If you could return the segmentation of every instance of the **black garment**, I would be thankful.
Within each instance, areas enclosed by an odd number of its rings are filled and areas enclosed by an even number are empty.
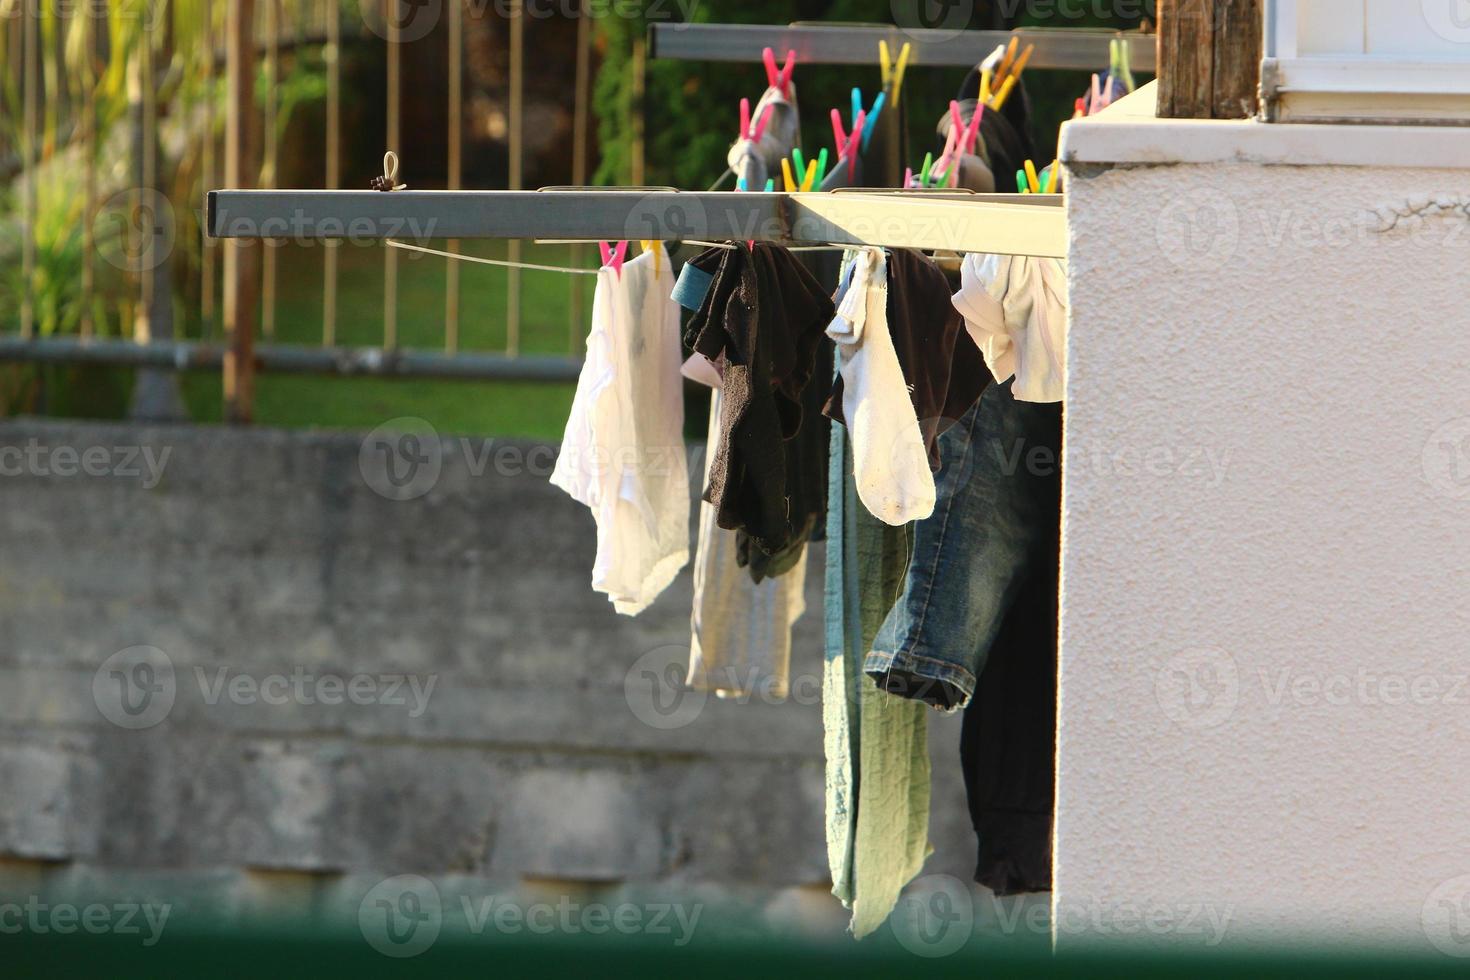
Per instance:
[[[825,456],[799,451],[819,439],[820,417],[803,410],[803,396],[818,366],[818,354],[835,307],[825,289],[783,248],[758,243],[753,250],[740,241],[732,248],[713,250],[722,253],[707,295],[685,330],[686,345],[713,361],[724,360],[720,443],[713,458],[704,499],[715,507],[718,526],[748,533],[752,545],[767,555],[779,556],[807,534],[825,510]],[[696,260],[696,267],[708,269],[708,253]]]
[[[891,249],[887,259],[887,316],[890,335],[934,466],[938,466],[939,459],[936,441],[938,434],[966,413],[993,379],[978,348],[966,334],[963,318],[952,303],[949,282],[932,258],[911,249]],[[842,407],[843,383],[840,377],[834,382],[825,412],[834,421],[845,424]]]
[[[976,881],[1001,895],[1051,891],[1052,882],[1052,833],[1056,741],[1059,560],[1047,562],[1023,583],[992,646],[963,719],[961,757],[971,818],[979,840]],[[1055,522],[1047,527],[1050,554],[1060,556],[1060,466],[1045,480],[1045,511]],[[1047,446],[1060,461],[1062,425],[1059,412],[1054,430],[1048,433]]]

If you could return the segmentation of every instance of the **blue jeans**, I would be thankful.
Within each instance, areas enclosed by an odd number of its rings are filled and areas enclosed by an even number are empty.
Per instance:
[[[1062,405],[1017,402],[1008,384],[989,386],[977,403],[939,438],[941,468],[936,477],[937,503],[932,516],[914,525],[914,546],[901,597],[886,617],[864,662],[864,671],[887,691],[952,711],[967,705],[995,638],[1021,589],[1038,574],[1055,574],[1059,542]]]

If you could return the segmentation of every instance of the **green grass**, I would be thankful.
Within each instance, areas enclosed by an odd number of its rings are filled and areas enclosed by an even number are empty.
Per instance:
[[[260,374],[257,379],[256,423],[269,426],[368,429],[400,415],[425,418],[442,432],[467,432],[549,439],[560,438],[575,388],[569,384],[478,382]],[[579,287],[585,293],[584,312],[591,309],[592,277],[526,270],[521,273],[521,352],[529,354],[569,355],[580,349],[588,324],[571,322],[572,292]],[[318,345],[322,339],[323,246],[290,245],[277,249],[278,279],[275,338],[258,337],[258,343]],[[340,246],[339,308],[336,343],[347,346],[379,346],[384,339],[384,252],[380,246]],[[446,259],[399,251],[398,256],[398,345],[403,348],[444,350]],[[464,262],[461,266],[460,351],[500,352],[506,349],[507,270]],[[191,374],[183,380],[185,399],[195,421],[218,421],[221,416],[221,380],[214,374]],[[596,246],[583,246],[579,262],[573,262],[569,246],[522,246],[522,260],[552,265],[596,265]],[[464,253],[504,259],[506,241],[464,242]]]

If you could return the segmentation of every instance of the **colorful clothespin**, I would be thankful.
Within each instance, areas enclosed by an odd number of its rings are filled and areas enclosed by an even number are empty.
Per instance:
[[[867,113],[860,110],[854,120],[853,130],[850,134],[844,129],[840,110],[833,108],[830,113],[834,140],[840,160],[855,157],[861,148],[862,137],[867,121]]]
[[[880,68],[883,91],[888,94],[888,101],[897,106],[901,92],[901,88],[911,53],[911,42],[905,42],[899,54],[896,64],[890,59],[890,51],[886,40],[879,40],[879,48]]]
[[[930,179],[933,162],[933,157],[932,153],[926,153],[919,176],[920,182],[920,186],[926,188],[930,186]]]
[[[1098,73],[1093,73],[1091,87],[1091,99],[1088,110],[1088,115],[1094,114],[1101,110],[1102,106],[1101,99],[1101,79]]]
[[[820,186],[824,180],[827,172],[829,155],[828,151],[825,147],[821,149],[817,162],[817,168],[816,185]]]
[[[1020,56],[1010,67],[1008,73],[1008,77],[1019,79],[1034,53],[1036,44],[1028,44]]]
[[[793,162],[795,175],[798,179],[799,184],[804,177],[807,169],[805,158],[799,147],[793,149],[791,154]]]
[[[781,161],[784,189],[787,193],[797,191],[797,185],[793,177],[793,173],[790,160],[783,157]]]
[[[1040,193],[1040,183],[1034,162],[1029,159],[1025,161],[1024,170],[1027,180],[1028,187],[1032,193]]]
[[[990,103],[990,107],[999,112],[1003,108],[1011,93],[1017,84],[1018,76],[1014,75],[1010,75],[1005,80],[1000,89],[996,94]]]
[[[912,188],[914,186],[914,177],[912,168],[906,168],[903,185],[904,189]]]
[[[886,103],[887,92],[879,92],[875,98],[873,105],[867,116],[863,130],[862,143],[862,148],[866,150],[875,130],[877,120]]]
[[[791,96],[790,85],[796,62],[796,53],[788,50],[784,66],[778,69],[774,50],[768,46],[763,52],[762,58],[766,71],[769,87],[777,88],[788,100]]]
[[[629,242],[625,240],[617,243],[615,248],[611,243],[605,241],[599,242],[603,267],[612,268],[616,275],[620,278]]]
[[[661,254],[661,243],[657,240],[640,240],[640,246],[643,252],[652,252],[653,256],[654,276],[656,280],[660,274]]]
[[[775,191],[775,182],[774,178],[768,178],[765,187],[765,192],[770,193]]]
[[[817,160],[813,160],[808,163],[801,181],[800,191],[804,192],[808,192],[813,190],[817,178],[818,168]]]
[[[987,104],[991,101],[992,95],[991,87],[993,76],[991,69],[982,69],[979,93],[979,101],[983,104]]]
[[[1026,172],[1023,170],[1016,171],[1016,180],[1019,193],[1026,194],[1030,193],[1030,187]]]
[[[737,179],[736,186],[736,190],[741,192],[748,191],[747,181],[745,177],[741,177]]]
[[[1011,73],[1011,66],[1016,63],[1016,49],[1021,46],[1021,39],[1012,33],[1010,41],[1006,45],[1006,56],[1001,60],[1000,67],[995,70],[995,77],[1002,78]]]
[[[1131,42],[1125,38],[1118,38],[1119,52],[1119,64],[1122,81],[1126,91],[1130,94],[1136,90],[1137,85],[1131,70]]]

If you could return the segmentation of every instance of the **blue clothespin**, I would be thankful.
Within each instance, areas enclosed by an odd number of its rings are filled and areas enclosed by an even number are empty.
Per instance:
[[[862,145],[865,151],[874,133],[876,121],[886,102],[886,93],[880,92],[876,97],[872,108],[867,117],[863,134]]]

